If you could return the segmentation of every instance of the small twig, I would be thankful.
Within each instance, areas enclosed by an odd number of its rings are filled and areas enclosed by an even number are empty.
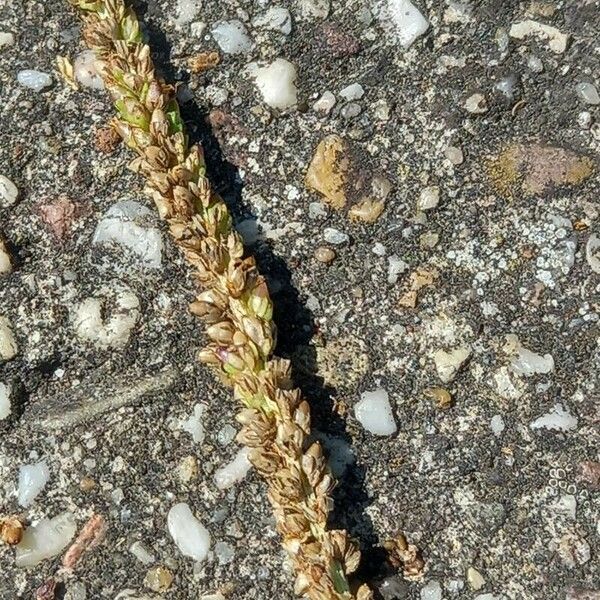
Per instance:
[[[103,516],[98,514],[93,514],[83,527],[80,533],[64,555],[62,562],[63,567],[67,569],[73,569],[85,551],[99,544],[103,538],[107,530],[107,523]]]

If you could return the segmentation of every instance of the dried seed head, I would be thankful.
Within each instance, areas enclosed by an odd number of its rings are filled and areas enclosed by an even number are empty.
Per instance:
[[[190,310],[208,323],[207,333],[213,343],[198,353],[199,360],[213,365],[224,382],[232,385],[235,397],[244,407],[237,419],[244,425],[239,438],[251,448],[250,460],[269,483],[269,497],[285,547],[289,551],[298,574],[296,589],[314,600],[370,600],[370,591],[364,586],[353,594],[346,577],[358,564],[358,552],[344,532],[328,532],[326,528],[332,501],[330,495],[335,483],[327,468],[320,446],[306,448],[310,427],[309,407],[299,391],[292,388],[290,361],[269,358],[275,344],[276,331],[272,321],[273,309],[265,280],[259,275],[253,257],[245,257],[240,235],[233,231],[231,216],[221,197],[210,189],[202,149],[196,146],[189,148],[173,87],[156,77],[148,46],[141,41],[140,26],[134,12],[121,0],[71,0],[72,4],[86,11],[84,37],[102,61],[101,75],[118,111],[114,129],[139,156],[129,167],[147,180],[146,190],[150,193],[162,218],[167,220],[171,236],[194,271],[195,280],[205,289],[190,306]]]

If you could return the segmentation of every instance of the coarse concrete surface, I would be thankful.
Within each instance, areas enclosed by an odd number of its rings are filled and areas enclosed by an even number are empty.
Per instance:
[[[347,528],[362,542],[362,573],[385,599],[592,600],[600,599],[600,393],[598,388],[600,259],[598,152],[600,148],[599,1],[421,0],[413,2],[430,26],[407,46],[401,1],[303,0],[277,5],[265,0],[133,1],[161,74],[179,87],[182,111],[192,139],[205,145],[210,179],[225,198],[272,291],[279,330],[278,353],[292,359],[296,379],[312,403],[315,434],[332,455],[339,479],[333,523]],[[125,147],[102,144],[113,111],[104,90],[70,88],[57,73],[56,55],[75,57],[84,49],[76,10],[61,0],[0,0],[0,174],[16,185],[17,197],[0,185],[0,236],[12,267],[0,275],[0,381],[9,394],[10,412],[0,423],[0,514],[21,514],[29,523],[70,510],[80,529],[93,512],[107,519],[106,536],[67,573],[60,569],[61,554],[28,569],[15,566],[15,548],[0,546],[0,599],[30,599],[50,576],[57,577],[57,599],[197,599],[216,592],[235,600],[293,599],[293,578],[278,540],[262,480],[253,472],[225,492],[215,487],[214,472],[235,457],[235,407],[228,390],[194,357],[205,341],[200,325],[186,310],[197,288],[144,192],[141,180],[126,168],[131,155]],[[211,554],[199,564],[181,554],[167,531],[167,511],[178,502],[186,502],[212,535]],[[248,65],[266,66],[283,57],[296,68],[296,103],[282,111],[266,104]],[[379,570],[381,542],[401,531],[420,548],[427,567],[420,582]],[[376,437],[363,428],[352,410],[363,392],[386,389],[398,432]],[[49,465],[50,479],[28,509],[17,506],[18,467],[41,460]],[[241,21],[246,37],[239,53],[224,52],[211,33],[217,21]],[[304,182],[311,162],[324,183],[341,172],[344,189],[338,207]],[[385,204],[375,222],[353,221],[350,208],[368,197]],[[52,75],[52,84],[37,92],[21,84],[16,75],[27,68]],[[219,65],[202,73],[190,73],[189,59],[209,50],[220,53]],[[183,425],[199,403],[204,438],[197,443]],[[338,146],[333,158],[319,157],[316,147],[330,135]],[[159,566],[174,578],[162,589],[146,574]],[[129,549],[140,541],[155,559],[144,565]],[[275,5],[290,10],[279,19],[263,17]]]

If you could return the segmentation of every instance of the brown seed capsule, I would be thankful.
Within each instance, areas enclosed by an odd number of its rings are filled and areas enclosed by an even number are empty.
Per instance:
[[[110,154],[115,151],[121,140],[119,133],[114,127],[104,127],[97,130],[95,135],[94,144],[97,150],[105,154]]]
[[[23,535],[24,529],[23,523],[15,516],[11,516],[4,519],[0,519],[0,538],[4,542],[10,545],[17,545],[21,540]]]
[[[188,61],[188,65],[192,73],[201,73],[217,66],[220,61],[220,57],[218,53],[214,51],[204,52],[191,57]]]
[[[446,409],[451,407],[453,403],[451,395],[446,389],[438,387],[434,387],[429,389],[424,392],[426,396],[434,400],[437,408],[442,409]]]
[[[315,250],[314,255],[316,259],[320,262],[327,264],[331,263],[336,257],[336,254],[334,250],[330,248],[324,246],[320,246]]]
[[[169,589],[174,579],[173,574],[167,569],[161,566],[152,568],[148,571],[144,580],[144,584],[150,589],[155,592],[164,592]]]
[[[79,483],[79,486],[82,492],[88,492],[94,489],[97,485],[95,480],[88,476],[84,476]]]
[[[54,578],[50,578],[38,588],[35,593],[35,600],[53,600],[56,598],[55,593],[57,584]]]

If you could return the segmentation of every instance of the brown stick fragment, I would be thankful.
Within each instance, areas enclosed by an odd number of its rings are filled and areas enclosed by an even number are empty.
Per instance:
[[[203,52],[188,59],[188,65],[191,72],[197,74],[216,67],[220,62],[220,55],[214,51]]]
[[[67,569],[73,569],[84,552],[100,543],[106,533],[107,527],[106,521],[102,515],[97,514],[93,514],[84,526],[79,534],[73,543],[69,548],[65,554],[62,561],[63,566]]]
[[[39,587],[37,589],[35,593],[35,600],[55,600],[56,596],[55,597],[56,587],[57,584],[55,579],[51,577]]]

